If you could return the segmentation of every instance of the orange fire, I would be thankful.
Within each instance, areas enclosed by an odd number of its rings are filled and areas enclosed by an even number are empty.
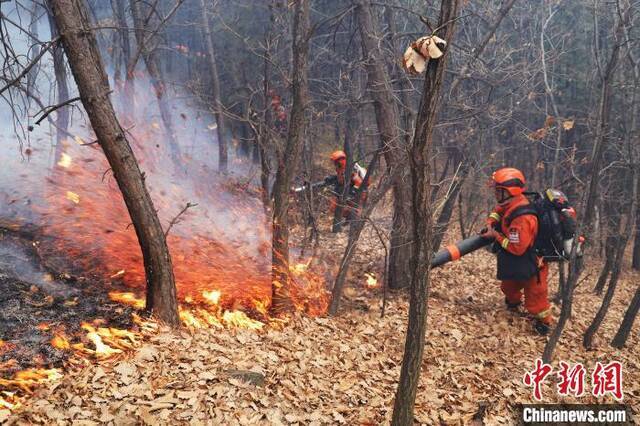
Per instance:
[[[259,198],[248,196],[228,181],[213,181],[215,174],[195,156],[182,158],[191,175],[187,178],[174,172],[175,168],[161,150],[146,142],[158,140],[163,130],[148,124],[144,133],[138,125],[133,130],[132,144],[142,168],[146,172],[148,186],[165,229],[188,202],[197,203],[196,207],[186,211],[172,228],[167,240],[171,253],[179,298],[219,306],[226,309],[265,314],[271,298],[269,236],[265,231],[263,210]],[[120,192],[98,145],[81,145],[85,141],[76,137],[76,143],[65,141],[64,152],[45,188],[47,204],[39,207],[44,219],[43,231],[46,237],[41,243],[42,256],[50,260],[57,269],[109,280],[117,280],[133,288],[142,288],[145,282],[145,273],[140,249]],[[293,287],[290,292],[296,306],[310,314],[321,314],[326,310],[328,296],[322,276],[314,274],[308,262],[292,265]],[[143,308],[144,302],[131,293],[121,292],[109,294],[112,300]],[[182,314],[183,321],[196,324],[187,314]]]
[[[58,369],[29,369],[17,372],[12,379],[0,379],[0,386],[10,389],[14,388],[18,388],[29,394],[35,386],[39,384],[56,381],[60,379],[62,375]]]
[[[180,301],[179,314],[184,325],[194,328],[242,328],[261,330],[267,323],[280,324],[279,320],[269,318],[268,309],[271,303],[271,266],[270,239],[260,198],[228,180],[220,180],[197,152],[190,154],[185,148],[180,167],[173,166],[161,142],[163,129],[157,122],[134,127],[131,141],[165,231],[173,224],[166,240],[170,250]],[[141,309],[145,306],[144,297],[140,297],[146,282],[141,250],[118,186],[99,146],[78,138],[63,142],[63,153],[39,190],[42,196],[33,206],[40,215],[38,252],[51,268],[61,272],[90,278],[90,282],[116,282],[128,286],[132,291],[111,291],[109,299]],[[99,326],[97,321],[82,324],[85,335],[70,337],[56,330],[49,343],[58,350],[71,351],[85,357],[101,360],[121,355],[125,351],[139,346],[144,335],[158,332],[159,326],[154,321],[144,319],[134,313],[133,320],[137,327],[137,332]],[[291,287],[289,292],[297,309],[318,316],[326,311],[329,296],[323,276],[314,272],[309,261],[291,265]],[[20,402],[12,391],[27,392],[35,385],[58,379],[60,371],[31,369],[18,372],[13,379],[0,379],[0,407],[15,408]],[[197,204],[174,221],[187,203]],[[0,351],[9,346],[0,339]],[[50,330],[50,325],[42,323],[41,330]],[[190,172],[187,178],[182,167]]]
[[[129,305],[134,307],[137,309],[143,309],[145,306],[145,301],[142,299],[136,297],[133,293],[127,292],[109,292],[108,294],[110,299],[114,301]]]
[[[67,350],[71,348],[71,346],[69,342],[65,336],[63,335],[57,335],[53,337],[51,341],[51,345],[56,348],[62,350]]]
[[[374,289],[379,287],[379,284],[377,279],[375,275],[370,273],[365,273],[366,280],[365,285],[365,287],[370,289]]]

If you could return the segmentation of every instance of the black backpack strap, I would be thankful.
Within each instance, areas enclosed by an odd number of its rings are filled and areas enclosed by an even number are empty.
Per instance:
[[[528,204],[517,207],[506,217],[504,219],[506,226],[509,227],[513,220],[518,217],[526,215],[533,215],[538,217],[538,212],[534,205]]]

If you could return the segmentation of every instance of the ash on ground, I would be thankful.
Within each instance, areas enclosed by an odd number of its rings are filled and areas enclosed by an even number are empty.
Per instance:
[[[0,228],[0,378],[9,378],[17,371],[29,368],[48,368],[61,367],[72,352],[54,348],[50,343],[54,336],[62,334],[72,343],[82,342],[87,344],[86,333],[81,327],[83,322],[101,326],[128,329],[133,327],[131,315],[134,309],[109,300],[108,291],[124,288],[116,284],[101,282],[48,270],[38,255],[33,241],[27,236],[14,231]]]

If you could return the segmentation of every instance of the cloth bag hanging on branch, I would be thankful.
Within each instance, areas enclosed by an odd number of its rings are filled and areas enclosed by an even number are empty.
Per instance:
[[[434,35],[430,36],[425,36],[418,39],[407,48],[403,56],[403,67],[405,71],[411,74],[420,74],[426,69],[426,65],[429,59],[438,59],[443,55],[443,51],[446,46],[446,41]]]

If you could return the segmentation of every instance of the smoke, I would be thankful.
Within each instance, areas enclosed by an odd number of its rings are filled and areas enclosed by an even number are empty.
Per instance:
[[[113,104],[138,160],[162,224],[165,231],[172,224],[168,241],[173,259],[180,296],[195,296],[203,290],[220,289],[235,294],[234,298],[265,299],[269,292],[269,259],[267,255],[270,238],[264,226],[264,214],[258,196],[247,196],[246,186],[240,187],[239,181],[248,183],[253,172],[241,159],[230,156],[230,167],[235,177],[220,177],[217,172],[217,147],[215,119],[196,104],[189,95],[170,88],[165,95],[170,98],[174,136],[182,156],[177,162],[170,154],[170,143],[150,80],[144,71],[138,70],[135,79],[135,97],[131,99],[111,81]],[[61,272],[91,273],[102,279],[115,277],[134,287],[143,287],[145,281],[140,250],[117,184],[91,130],[86,114],[79,103],[70,108],[72,113],[71,137],[67,137],[57,146],[57,129],[46,121],[34,126],[40,107],[17,89],[11,89],[11,96],[0,104],[0,118],[6,123],[15,123],[15,130],[0,135],[0,220],[19,226],[34,225],[42,239],[41,254]],[[51,56],[48,52],[43,58],[33,88],[44,105],[56,104],[52,85],[55,81]],[[31,43],[28,36],[13,30],[10,35],[15,50],[25,52]],[[38,27],[41,34],[50,34],[44,18]],[[74,81],[68,81],[73,96],[77,96]],[[198,204],[179,215],[188,203]],[[22,274],[34,280],[33,275],[22,270]],[[15,10],[3,12],[15,17]],[[24,130],[33,125],[33,131]]]
[[[5,235],[0,240],[0,275],[5,275],[13,277],[29,283],[35,284],[45,292],[54,296],[66,298],[77,294],[79,292],[72,287],[64,286],[53,278],[51,274],[46,271],[40,266],[38,261],[32,250],[25,246],[23,242]]]

